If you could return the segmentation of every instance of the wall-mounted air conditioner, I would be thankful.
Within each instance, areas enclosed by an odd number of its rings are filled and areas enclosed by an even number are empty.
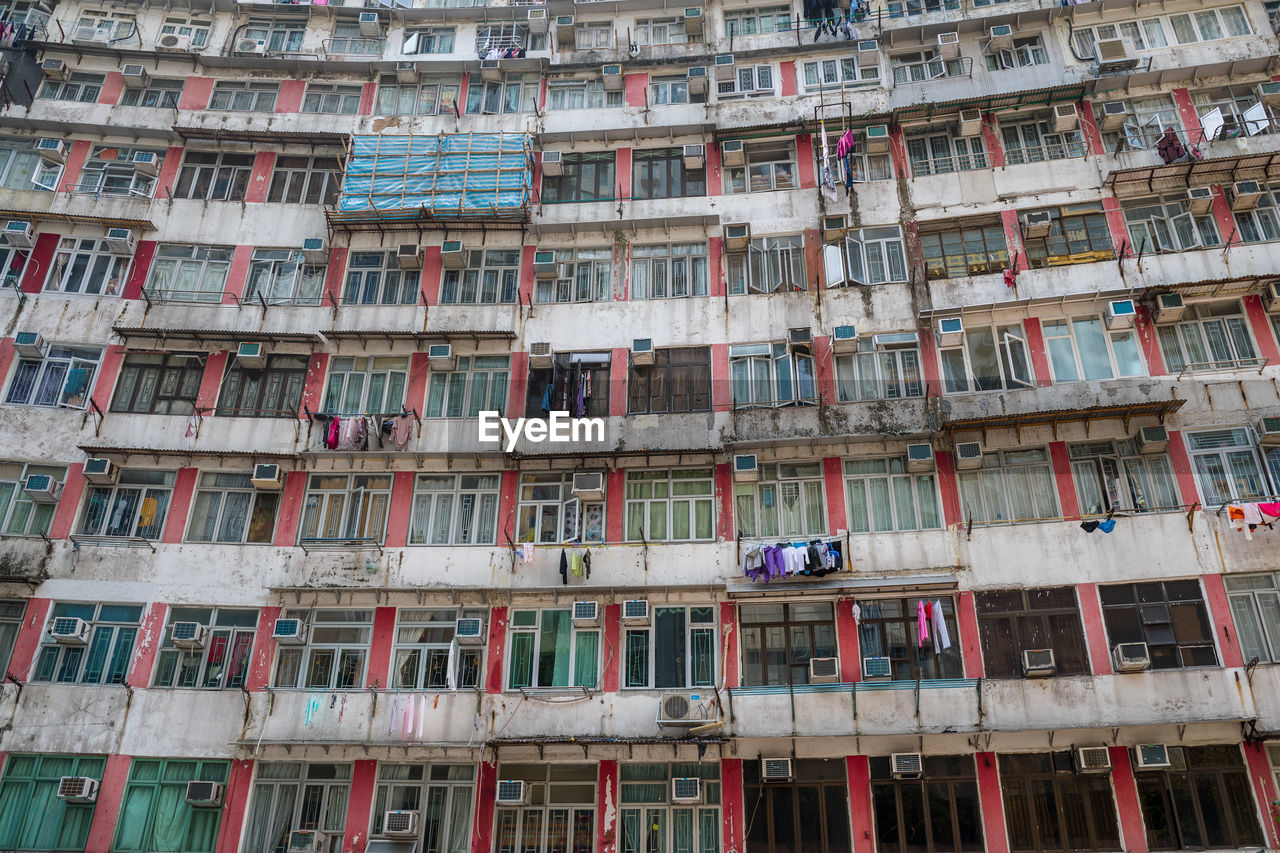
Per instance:
[[[73,803],[95,803],[99,786],[98,781],[88,777],[77,777],[65,776],[60,778],[56,795],[58,799]]]
[[[56,643],[64,645],[84,646],[88,644],[90,626],[88,622],[82,619],[74,617],[56,617],[52,621],[48,630],[49,635]]]
[[[303,257],[306,263],[314,265],[322,265],[328,263],[328,251],[325,239],[320,237],[304,238],[302,249]]]
[[[1127,105],[1122,101],[1109,101],[1100,105],[1097,116],[1100,129],[1105,132],[1112,132],[1120,130],[1125,124],[1129,115]]]
[[[865,680],[881,680],[890,678],[892,675],[892,660],[888,657],[866,657],[862,658],[863,676]]]
[[[1075,750],[1075,764],[1079,773],[1106,773],[1112,768],[1109,749],[1105,746],[1095,746],[1093,747],[1081,747]]]
[[[447,240],[442,242],[441,251],[442,266],[446,269],[462,270],[466,268],[466,254],[463,249],[462,240]]]
[[[124,85],[131,88],[145,88],[149,81],[149,76],[144,66],[140,64],[124,64],[121,69],[121,74]]]
[[[1141,672],[1149,669],[1151,664],[1148,647],[1145,642],[1134,642],[1132,643],[1121,643],[1115,646],[1112,653],[1114,670],[1119,673]]]
[[[1107,329],[1130,329],[1134,326],[1136,315],[1135,301],[1131,299],[1109,301],[1105,316]]]
[[[982,467],[983,454],[981,442],[963,442],[955,444],[955,464],[957,469],[962,470],[976,469]]]
[[[119,255],[132,255],[136,248],[136,242],[132,230],[125,228],[109,228],[105,234],[104,242],[109,252]]]
[[[1211,212],[1213,197],[1211,187],[1192,187],[1187,190],[1186,198],[1188,210],[1194,215],[1205,215]]]
[[[555,258],[555,252],[551,250],[537,250],[534,255],[534,273],[536,278],[543,279],[555,278],[558,272],[558,265]]]
[[[691,94],[705,95],[707,91],[707,83],[708,75],[706,66],[694,66],[689,68],[687,72],[688,86]]]
[[[1155,769],[1172,767],[1168,748],[1163,744],[1145,744],[1134,747],[1137,769]]]
[[[687,144],[683,146],[683,165],[686,170],[700,170],[705,168],[705,146],[702,144]]]
[[[744,148],[742,140],[727,140],[721,143],[721,150],[722,164],[725,166],[740,166],[744,165]]]
[[[596,502],[604,500],[605,492],[604,474],[599,472],[574,473],[571,484],[571,490],[573,495],[583,501]]]
[[[398,62],[395,66],[396,81],[400,83],[411,84],[418,82],[418,71],[417,64],[413,62]]]
[[[724,225],[724,234],[725,248],[732,251],[746,250],[750,242],[750,226],[746,223],[734,223]]]
[[[272,639],[276,642],[283,645],[303,645],[306,641],[306,627],[303,620],[294,618],[279,618],[274,621]]]
[[[1139,432],[1138,437],[1139,452],[1147,454],[1160,453],[1167,451],[1169,442],[1168,431],[1162,424],[1142,427]]]
[[[366,38],[380,38],[383,34],[383,29],[377,12],[367,11],[359,13],[359,26],[361,35]]]
[[[8,220],[4,228],[3,235],[7,243],[15,248],[21,248],[28,249],[33,247],[35,242],[35,234],[30,222],[22,220]]]
[[[832,335],[832,350],[839,354],[856,352],[858,348],[858,335],[855,325],[842,325],[834,327]]]
[[[60,493],[60,484],[54,477],[44,474],[35,474],[27,476],[23,484],[23,494],[34,503],[41,504],[56,504]]]
[[[759,469],[757,456],[753,454],[736,454],[733,458],[733,478],[735,482],[756,482],[759,478]]]
[[[908,472],[915,473],[932,472],[936,466],[932,447],[930,443],[913,443],[906,446],[906,467]]]
[[[15,352],[21,357],[31,359],[40,359],[44,357],[46,344],[41,334],[37,332],[21,331],[16,334],[14,344]]]
[[[192,48],[191,35],[173,34],[162,34],[157,39],[155,45],[157,51],[168,52],[190,52]]]
[[[450,344],[431,344],[428,348],[428,365],[431,370],[450,371],[456,369],[457,359]]]
[[[623,625],[630,625],[641,626],[650,624],[650,602],[646,599],[623,600],[621,611],[621,621]]]
[[[554,365],[554,353],[549,342],[534,342],[530,344],[529,365],[531,369],[540,370],[551,369]]]
[[[246,341],[238,344],[236,356],[238,362],[247,369],[256,370],[265,368],[266,362],[266,354],[262,342],[254,341]]]
[[[944,32],[937,34],[936,41],[936,51],[938,56],[943,59],[954,59],[959,57],[959,37],[958,32]]]
[[[529,787],[527,783],[521,780],[498,780],[495,801],[498,805],[526,805],[529,800]]]
[[[923,766],[922,753],[893,753],[891,757],[891,768],[893,777],[897,779],[911,779],[920,778],[923,773]]]
[[[1037,239],[1049,236],[1052,223],[1052,215],[1050,211],[1031,211],[1023,215],[1023,234],[1026,239]]]
[[[989,47],[992,52],[1007,50],[1013,49],[1013,27],[1008,24],[992,25],[989,30],[989,38],[990,42]]]
[[[676,804],[696,804],[702,802],[701,781],[698,777],[680,777],[672,779],[671,794],[671,803]]]
[[[174,622],[171,626],[171,639],[175,647],[186,650],[201,650],[205,648],[208,630],[203,623],[189,621]]]
[[[1139,59],[1133,49],[1132,42],[1128,38],[1101,39],[1095,42],[1095,55],[1098,73],[1108,73],[1136,68],[1139,63]]]
[[[66,146],[62,140],[53,138],[41,138],[36,141],[35,147],[41,159],[47,163],[54,165],[64,165],[66,160]]]
[[[419,812],[408,810],[385,811],[383,825],[383,834],[389,838],[412,839],[417,839],[419,832]]]
[[[1265,447],[1273,447],[1280,446],[1280,417],[1265,417],[1260,420],[1258,429],[1261,445]]]
[[[572,605],[571,613],[572,621],[576,626],[593,626],[599,624],[599,604],[594,601],[575,601]]]
[[[601,74],[605,91],[622,91],[624,80],[623,70],[621,64],[606,64],[601,67]]]
[[[66,81],[68,74],[68,70],[65,61],[60,59],[44,59],[41,63],[41,71],[44,78],[53,81]]]
[[[731,54],[721,54],[716,56],[713,63],[717,81],[722,82],[731,82],[735,80],[736,72],[734,67],[735,63],[735,57]]]
[[[472,617],[465,617],[455,620],[455,637],[460,644],[469,645],[482,644],[484,639],[483,632],[483,620]]]
[[[1055,656],[1052,649],[1030,649],[1022,651],[1023,667],[1023,677],[1045,677],[1052,676],[1056,671]]]
[[[682,17],[686,35],[701,35],[704,29],[703,20],[703,11],[701,8],[691,7],[685,9]]]
[[[538,35],[548,34],[549,28],[549,21],[546,9],[529,9],[527,12],[527,23],[530,33]]]
[[[959,136],[964,137],[975,137],[980,135],[982,130],[982,111],[979,109],[961,109],[958,115],[958,126]]]
[[[630,352],[631,361],[632,365],[645,366],[654,364],[654,349],[652,339],[633,339],[632,346]]]
[[[1153,315],[1154,322],[1160,323],[1174,322],[1182,318],[1185,308],[1183,297],[1178,293],[1160,293],[1155,300]]]
[[[958,317],[941,318],[937,325],[937,342],[940,347],[950,347],[959,346],[964,341],[964,330],[962,318]]]
[[[224,795],[224,786],[220,783],[208,781],[189,781],[186,786],[185,803],[198,808],[215,808],[222,806]]]
[[[255,489],[265,491],[280,491],[284,484],[284,477],[279,465],[270,463],[255,464],[251,480],[251,484]]]
[[[1054,133],[1065,133],[1077,130],[1079,119],[1077,104],[1069,103],[1054,104],[1053,125]]]
[[[788,758],[769,758],[761,757],[761,777],[763,781],[772,782],[790,781],[793,777],[792,759]]]
[[[881,154],[889,152],[890,137],[889,126],[884,124],[868,126],[865,130],[865,138],[867,153],[874,154]]]
[[[575,35],[575,18],[571,15],[562,15],[557,17],[555,22],[556,32],[556,40],[560,49],[571,49],[574,47]]]
[[[97,457],[87,459],[84,465],[82,473],[86,481],[95,485],[107,485],[114,484],[118,476],[118,470],[114,463],[105,458]]]
[[[1230,194],[1231,202],[1232,211],[1241,211],[1256,208],[1263,194],[1261,186],[1256,180],[1236,181],[1232,186]]]
[[[822,658],[811,658],[809,662],[809,684],[820,684],[839,683],[840,677],[838,659],[834,657],[826,657]]]
[[[398,244],[397,255],[397,260],[398,264],[401,269],[421,269],[423,262],[423,255],[420,247],[417,243]]]

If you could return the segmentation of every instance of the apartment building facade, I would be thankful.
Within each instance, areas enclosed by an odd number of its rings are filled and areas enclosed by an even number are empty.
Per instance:
[[[1280,486],[1280,72],[1272,3],[888,0],[842,8],[744,1],[121,3],[0,1],[0,270],[0,662],[0,849],[41,851],[687,853],[1278,849],[1280,578],[1267,511]],[[480,440],[481,412],[534,420],[556,413],[599,419],[603,431],[563,443]]]

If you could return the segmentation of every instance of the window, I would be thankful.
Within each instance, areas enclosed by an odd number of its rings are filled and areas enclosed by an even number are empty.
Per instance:
[[[478,58],[485,59],[500,59],[505,51],[525,49],[537,51],[547,49],[547,36],[543,34],[531,36],[528,25],[511,23],[504,24],[493,23],[479,26],[477,30],[476,46]]]
[[[120,254],[112,250],[104,240],[62,237],[45,285],[47,291],[69,294],[78,294],[116,296],[120,294],[132,261],[131,255]]]
[[[56,508],[56,503],[35,503],[23,491],[27,478],[34,475],[50,476],[57,484],[65,484],[67,469],[63,466],[53,466],[15,462],[0,462],[0,530],[7,536],[47,536]],[[5,663],[12,640],[8,635],[8,629],[0,616],[0,664]],[[0,600],[0,614],[8,606]],[[0,673],[5,669],[0,665]]]
[[[364,541],[381,542],[385,534],[386,520],[392,485],[392,475],[349,475],[311,474],[304,505],[300,537],[302,543]]]
[[[272,174],[272,180],[267,201],[272,202],[317,204],[331,205],[336,203],[339,191],[341,170],[338,159],[329,157],[282,156],[277,157]]]
[[[1262,194],[1257,205],[1254,209],[1234,212],[1237,236],[1246,243],[1280,241],[1280,184],[1260,184]]]
[[[1,246],[0,251],[0,287],[9,288],[16,290],[20,289],[19,283],[29,259],[30,251],[11,246]]]
[[[38,97],[74,102],[93,103],[97,101],[105,79],[103,75],[78,72],[71,72],[63,82],[45,78],[39,90]]]
[[[220,810],[195,807],[186,800],[187,784],[192,781],[227,783],[229,765],[227,761],[169,759],[163,760],[138,758],[131,761],[128,784],[124,792],[115,838],[111,849],[117,851],[149,851],[170,847],[193,853],[213,853],[219,827]]]
[[[1030,37],[1015,38],[1011,49],[997,51],[993,53],[988,53],[983,56],[988,71],[995,71],[1021,68],[1049,63],[1042,36],[1038,34]]]
[[[935,50],[930,49],[889,56],[894,85],[921,82],[947,77],[967,76],[966,62],[962,58],[944,59],[938,56]]]
[[[1053,469],[1047,451],[1040,448],[1019,450],[1008,450],[984,453],[981,469],[960,472],[959,481],[962,510],[966,519],[987,523],[1057,518],[1059,514]]]
[[[895,226],[847,230],[844,242],[825,245],[823,249],[824,266],[827,287],[835,287],[859,284],[880,284],[888,282],[904,282],[908,280],[904,248],[900,228]]]
[[[308,113],[354,115],[358,112],[363,87],[356,85],[345,85],[309,83],[302,103],[301,112]]]
[[[1242,575],[1225,575],[1224,580],[1233,619],[1245,660],[1272,664],[1280,659],[1280,579],[1273,573]]]
[[[804,62],[802,68],[804,88],[809,92],[827,89],[840,89],[868,85],[876,85],[880,84],[879,51],[858,51],[856,55],[850,58],[835,58]]]
[[[456,27],[424,27],[405,30],[401,53],[407,55],[446,54],[454,52]]]
[[[1180,321],[1176,323],[1162,323],[1155,326],[1167,372],[1174,373],[1252,367],[1260,365],[1246,319],[1238,301],[1202,303],[1187,306]]]
[[[206,358],[199,354],[129,353],[124,360],[111,405],[110,411],[143,414],[167,414],[190,415],[195,409]]]
[[[378,357],[336,357],[332,358],[323,405],[324,413],[348,415],[369,414],[377,415],[398,414],[404,410],[404,398],[409,366],[409,357],[382,356]]]
[[[517,543],[554,544],[577,542],[585,544],[602,544],[604,540],[604,520],[605,504],[600,501],[582,501],[572,493],[572,473],[522,474],[518,496],[518,512],[516,532]]]
[[[725,35],[730,38],[737,36],[786,32],[792,29],[790,5],[780,5],[776,6],[767,6],[751,9],[725,11]]]
[[[1106,39],[1128,38],[1136,50],[1143,51],[1190,43],[1247,35],[1251,32],[1246,16],[1240,6],[1229,6],[1190,14],[1156,17],[1116,24],[1107,24],[1089,28],[1074,29],[1074,45],[1079,54],[1090,57],[1095,56],[1095,42]]]
[[[495,544],[499,496],[500,474],[478,475],[418,474],[410,519],[408,545],[450,545]]]
[[[870,758],[871,791],[879,853],[907,853],[912,850],[934,853],[984,850],[974,757],[970,755],[944,756],[931,755],[923,757],[923,775],[917,779],[895,779],[888,756]]]
[[[72,188],[72,192],[97,194],[107,196],[123,196],[143,198],[151,197],[156,179],[135,170],[134,161],[135,154],[148,153],[155,155],[157,164],[162,163],[165,152],[153,149],[112,146],[94,146],[80,174],[79,183]]]
[[[925,601],[927,609],[941,606],[950,646],[942,648],[930,613],[928,637],[922,644],[918,638],[918,599],[902,599],[862,600],[862,616],[859,621],[859,652],[863,658],[885,657],[890,659],[892,680],[903,681],[955,678],[964,677],[954,603],[950,597],[943,597],[932,602]]]
[[[288,610],[283,617],[304,620],[307,641],[306,647],[280,645],[277,650],[277,663],[273,686],[278,689],[364,689],[364,673],[369,649],[373,618],[373,610],[337,609]]]
[[[184,35],[190,37],[193,47],[200,48],[207,46],[212,24],[209,20],[192,19],[181,17],[166,17],[160,31],[162,35]]]
[[[531,113],[537,111],[540,81],[536,74],[528,73],[509,73],[500,81],[473,81],[469,87],[466,108],[467,114],[512,114],[524,112]]]
[[[945,10],[956,10],[960,8],[959,0],[904,0],[889,0],[888,7],[891,18],[897,18],[906,15],[916,15],[928,12],[933,12]]]
[[[508,690],[527,688],[563,688],[574,687],[597,688],[599,677],[600,635],[599,627],[581,628],[573,623],[571,609],[512,610],[508,641],[511,648],[508,664]]]
[[[713,762],[702,763],[644,764],[627,762],[620,766],[620,825],[622,840],[620,850],[624,853],[663,853],[672,849],[686,853],[718,853],[720,836],[719,811],[715,806],[720,802],[719,766]],[[672,805],[668,809],[672,778],[700,778],[702,798],[700,807]]]
[[[1100,314],[1068,319],[1042,320],[1042,329],[1055,383],[1109,379],[1114,377],[1141,376],[1146,374],[1136,331],[1132,329],[1108,331]]]
[[[513,764],[505,762],[498,767],[499,778],[525,781],[531,790],[531,802],[542,805],[497,808],[494,850],[498,853],[562,853],[568,851],[587,853],[594,848],[597,764]]]
[[[266,42],[266,48],[269,53],[292,52],[300,52],[306,30],[305,20],[288,20],[250,19],[246,28],[239,33],[238,40],[260,40]]]
[[[1023,676],[1023,651],[1035,649],[1053,650],[1057,675],[1089,675],[1081,617],[1074,587],[1054,587],[1033,589],[978,592],[975,597],[986,677],[1018,678]]]
[[[289,249],[255,249],[251,261],[245,293],[247,299],[261,299],[271,305],[319,305],[321,302],[326,266],[305,263],[303,252]]]
[[[257,610],[175,606],[169,609],[169,623],[158,654],[153,687],[166,687],[214,689],[239,689],[246,683],[252,647],[258,620]],[[203,649],[195,650],[180,649],[173,643],[173,625],[178,622],[195,622],[207,628]]]
[[[277,515],[280,493],[275,491],[258,490],[253,487],[249,474],[204,472],[200,476],[187,536],[188,541],[239,544],[271,544]]]
[[[1180,507],[1168,454],[1161,453],[1142,453],[1135,438],[1119,442],[1103,441],[1067,445],[1082,515],[1100,515],[1112,512],[1143,512]]]
[[[399,83],[394,75],[382,75],[379,83],[376,111],[378,115],[435,115],[439,113],[453,113],[457,108],[460,86],[455,78],[424,78],[416,83]]]
[[[899,399],[924,396],[924,386],[916,333],[908,332],[859,338],[857,353],[835,355],[837,396],[839,402],[853,402],[859,400]]]
[[[126,41],[137,35],[136,21],[133,14],[100,10],[84,10],[79,16],[72,31],[72,39],[77,42],[88,41],[96,41],[103,44]],[[117,44],[112,46],[121,47]]]
[[[654,607],[652,627],[624,627],[624,688],[678,689],[714,686],[715,681],[716,627],[713,606]]]
[[[730,294],[788,292],[807,290],[803,237],[799,235],[764,237],[751,240],[747,253],[734,253],[726,255],[728,290]]]
[[[430,371],[426,416],[434,418],[475,418],[482,411],[506,411],[510,366],[510,356],[476,355],[459,357],[454,371]]]
[[[934,175],[987,168],[988,161],[982,136],[966,137],[954,136],[949,133],[936,133],[928,135],[908,137],[906,142],[912,176]]]
[[[1190,213],[1185,194],[1123,202],[1122,206],[1130,237],[1132,253],[1170,252],[1218,245],[1221,240],[1212,214],[1197,215]]]
[[[1208,139],[1220,139],[1239,138],[1270,132],[1276,125],[1275,110],[1259,102],[1257,88],[1234,86],[1191,92],[1191,99],[1199,117],[1201,126]]]
[[[574,32],[574,49],[579,50],[597,50],[610,49],[615,46],[615,33],[612,22],[577,23]]]
[[[630,299],[642,299],[693,296],[705,296],[708,292],[708,259],[706,243],[683,243],[678,244],[636,245],[631,246],[631,262]]]
[[[717,100],[728,100],[749,97],[772,97],[775,93],[775,73],[771,64],[735,66],[736,76],[730,81],[716,81]]]
[[[549,368],[530,368],[526,390],[525,417],[542,418],[552,411],[574,413],[580,417],[605,417],[609,416],[611,353],[562,352],[552,354],[553,366]],[[579,390],[582,392],[582,407],[578,405]]]
[[[605,91],[602,80],[597,79],[575,78],[566,80],[551,80],[548,85],[547,110],[570,110],[612,108],[621,108],[624,104],[624,93],[620,91]]]
[[[187,151],[173,194],[173,198],[184,199],[224,201],[243,201],[250,177],[255,158],[254,154],[241,154]]]
[[[808,683],[810,658],[834,658],[837,652],[833,604],[827,600],[800,604],[770,603],[739,606],[739,613],[743,642],[743,666],[742,681],[745,686],[767,685],[774,686]]]
[[[25,602],[18,600],[0,600],[0,672],[8,673],[12,653],[18,633],[21,628],[25,610]],[[4,788],[0,787],[0,793]],[[4,837],[0,832],[0,838]]]
[[[330,56],[359,57],[363,56],[380,58],[382,53],[383,40],[379,38],[371,38],[363,36],[359,23],[335,23],[332,31],[332,35],[325,43],[325,55]],[[330,110],[320,110],[325,113]]]
[[[908,474],[902,457],[848,460],[844,462],[845,487],[848,498],[850,532],[857,533],[936,529],[942,526],[934,474]]]
[[[400,608],[397,613],[396,643],[394,653],[393,687],[403,689],[476,689],[480,687],[485,648],[481,645],[460,646],[454,637],[458,618],[479,619],[483,631],[488,611],[482,610]]]
[[[1238,745],[1191,747],[1168,747],[1171,769],[1148,771],[1135,767],[1135,778],[1149,850],[1165,850],[1240,847],[1265,844],[1257,819],[1249,775]]]
[[[845,762],[839,759],[793,759],[794,780],[790,782],[762,781],[759,761],[743,761],[744,802],[759,805],[748,825],[745,848],[746,853],[785,853],[802,849],[808,853],[847,853],[852,849],[849,826],[849,799]]]
[[[666,542],[709,540],[714,539],[714,486],[712,468],[645,471],[628,471],[626,475],[625,508],[625,534],[627,541]]]
[[[287,847],[291,830],[320,830],[330,838],[342,838],[345,830],[352,771],[349,764],[282,762],[256,762],[255,774],[242,853],[274,853]]]
[[[13,189],[55,191],[63,167],[45,163],[30,139],[10,140],[0,138],[0,188]]]
[[[440,304],[511,303],[517,302],[521,255],[521,249],[486,249],[466,252],[467,268],[462,270],[445,269],[440,296]]]
[[[688,34],[682,17],[665,17],[663,18],[637,18],[634,38],[635,44],[652,46],[667,45],[676,45],[690,43],[699,43],[703,40],[701,34]]]
[[[1123,643],[1146,642],[1153,669],[1169,669],[1199,666],[1216,666],[1218,662],[1211,628],[1198,581],[1188,580],[1129,584],[1103,585],[1098,587],[1109,644],[1113,647]]]
[[[295,417],[299,409],[308,361],[307,356],[269,355],[264,369],[247,368],[237,359],[232,359],[223,381],[215,414],[219,416],[263,417]]]
[[[233,252],[232,248],[189,245],[160,245],[155,252],[146,289],[147,297],[155,300],[189,302],[221,302]]]
[[[562,175],[555,177],[543,176],[542,200],[547,202],[612,200],[615,196],[615,155],[613,151],[562,154]]]
[[[1181,129],[1182,125],[1177,108],[1171,95],[1159,95],[1126,101],[1127,114],[1123,127],[1118,131],[1103,133],[1103,141],[1107,149],[1117,153],[1133,150],[1153,149],[1166,129]],[[1095,104],[1095,115],[1102,115],[1102,104]],[[1077,35],[1082,31],[1076,30]]]
[[[49,344],[42,359],[20,359],[5,400],[9,404],[75,408],[86,408],[103,351],[96,348],[64,346]]]
[[[89,490],[78,532],[80,536],[137,537],[149,540],[159,539],[168,510],[176,475],[172,472],[132,469],[121,470],[114,485],[93,487]]]
[[[1071,751],[1051,753],[1003,754],[997,756],[1010,848],[1017,853],[1028,853],[1032,851],[1121,850],[1115,803],[1108,774],[1092,775],[1075,773]]]
[[[690,93],[687,75],[661,76],[654,75],[649,77],[649,89],[648,100],[650,106],[674,104],[705,103],[706,99],[705,93]]]
[[[555,251],[557,274],[556,279],[539,279],[536,283],[534,296],[535,302],[592,302],[609,301],[612,297],[612,281],[613,251],[612,247],[560,249]]]
[[[758,466],[759,482],[750,484],[737,484],[734,488],[738,533],[744,537],[799,537],[822,536],[826,534],[825,491],[821,462],[806,463],[772,463]]]
[[[1085,156],[1086,148],[1079,129],[1060,132],[1053,131],[1049,118],[1020,117],[999,123],[1007,165],[1014,165],[1080,157]]]
[[[745,166],[726,168],[726,191],[732,194],[797,188],[795,150],[793,140],[744,144]]]
[[[361,252],[351,252],[343,295],[344,304],[417,304],[419,297],[420,270],[402,270],[394,252]]]
[[[372,835],[382,835],[385,812],[394,810],[417,811],[425,817],[422,823],[422,842],[426,849],[459,853],[470,849],[474,765],[418,764],[394,764],[379,760]]]
[[[1032,386],[1033,379],[1023,331],[1018,324],[993,327],[969,328],[964,330],[963,342],[959,346],[940,348],[945,391],[949,393],[1008,389]]]
[[[683,147],[633,151],[633,198],[644,199],[673,198],[706,195],[706,169],[686,170],[683,161]]]
[[[1004,230],[1001,224],[980,222],[958,224],[947,230],[931,231],[920,235],[927,279],[932,280],[998,273],[1008,266],[1009,258]]]
[[[729,350],[730,376],[734,408],[767,407],[817,402],[813,355],[795,350],[785,342],[756,344],[730,345]]]
[[[215,84],[208,110],[273,112],[279,90],[279,83],[240,81],[219,81]]]
[[[1034,238],[1022,234],[1026,260],[1031,267],[1037,268],[1114,259],[1115,253],[1110,231],[1100,205],[1095,203],[1044,209],[1051,214],[1050,228],[1047,236]]]
[[[72,803],[56,796],[63,776],[83,776],[101,782],[106,758],[99,756],[69,755],[12,755],[8,757],[0,787],[0,810],[6,817],[0,824],[0,845],[12,850],[48,850],[54,843],[67,850],[85,850],[95,809],[95,803]]]
[[[1246,427],[1187,433],[1186,437],[1196,478],[1204,504],[1217,506],[1228,501],[1241,500],[1257,500],[1271,493],[1256,450],[1252,431]]]
[[[106,604],[81,604],[54,603],[49,619],[78,618],[90,624],[88,644],[84,645],[58,643],[46,634],[39,651],[33,680],[40,682],[95,684],[124,684],[132,657],[133,647],[143,609],[142,605]]]
[[[655,350],[653,365],[630,365],[628,383],[628,414],[652,414],[709,411],[711,406],[711,386],[710,347],[694,347]]]

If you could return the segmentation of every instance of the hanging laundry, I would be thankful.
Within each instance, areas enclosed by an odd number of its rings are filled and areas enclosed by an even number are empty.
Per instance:
[[[1099,522],[1095,520],[1085,520],[1080,525],[1081,529],[1088,533],[1094,532],[1099,526]]]
[[[324,444],[327,449],[334,450],[339,446],[340,440],[341,419],[336,417],[330,417],[326,432]]]
[[[534,550],[533,544],[527,542],[521,544],[519,548],[521,559],[524,564],[530,564],[533,562]]]
[[[1164,132],[1157,142],[1156,149],[1163,162],[1168,165],[1181,159],[1187,155],[1187,150],[1178,137],[1176,131],[1170,126]]]
[[[582,559],[582,554],[579,552],[574,552],[570,559],[570,570],[572,575],[579,578],[584,577],[584,571]]]
[[[568,580],[568,558],[565,550],[563,548],[560,555],[559,572],[562,578],[562,584],[567,586]]]
[[[932,615],[931,619],[934,635],[934,647],[935,653],[950,649],[951,643],[945,622],[941,600],[935,600],[931,606]]]
[[[589,580],[591,576],[591,553],[589,549],[583,554],[583,565],[585,573],[585,578]]]
[[[925,641],[929,638],[928,627],[925,610],[925,603],[921,600],[917,600],[917,607],[918,646],[923,648]]]
[[[391,437],[394,444],[397,449],[402,451],[406,449],[412,437],[414,420],[412,416],[406,413],[400,415],[393,420],[391,430]]]
[[[1104,533],[1110,534],[1116,526],[1116,521],[1112,518],[1109,518],[1098,523],[1098,529]]]
[[[852,614],[856,626],[860,624],[861,614],[861,606],[855,601],[852,606]]]

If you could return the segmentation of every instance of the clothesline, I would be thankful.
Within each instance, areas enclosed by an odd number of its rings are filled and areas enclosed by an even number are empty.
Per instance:
[[[765,583],[798,575],[818,577],[844,570],[848,546],[847,533],[844,538],[789,539],[779,543],[771,543],[760,541],[743,543],[740,537],[738,544],[739,563],[743,576],[750,580]]]

